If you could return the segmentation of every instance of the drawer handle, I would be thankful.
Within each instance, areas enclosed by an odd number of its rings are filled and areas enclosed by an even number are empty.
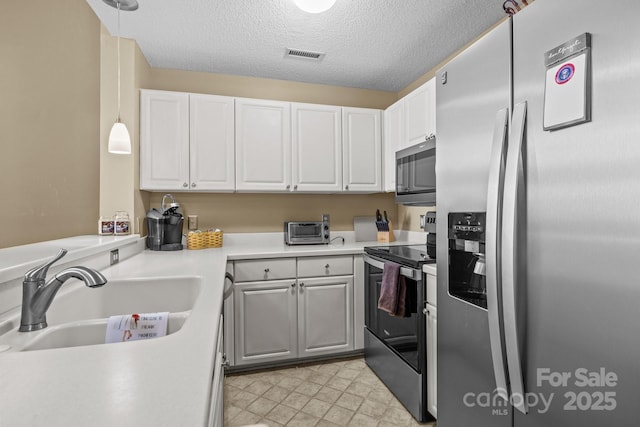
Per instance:
[[[325,267],[327,269],[329,269],[330,265],[328,264],[326,264]]]
[[[270,269],[269,268],[265,268],[264,271],[265,273],[269,273],[270,271]]]

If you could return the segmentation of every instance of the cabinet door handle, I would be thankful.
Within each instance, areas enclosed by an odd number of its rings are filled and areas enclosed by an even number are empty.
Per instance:
[[[427,308],[423,308],[423,309],[422,311],[425,316],[426,314],[427,316],[428,312]]]
[[[184,188],[188,187],[188,183],[184,182],[183,185]]]
[[[294,185],[294,190],[297,190],[298,189],[298,185]]]
[[[330,267],[329,263],[328,265],[327,263],[325,266],[326,269],[329,269]]]
[[[291,286],[293,288],[295,288],[296,284],[294,283],[292,283]]]
[[[290,185],[286,185],[286,190],[290,190],[291,186]]]
[[[195,188],[196,187],[196,183],[194,181],[191,185],[191,187]]]
[[[346,185],[345,188],[345,190],[349,190],[349,185]]]
[[[305,286],[303,282],[301,282],[300,285],[300,287],[304,287]]]
[[[270,269],[269,268],[265,268],[264,271],[265,273],[269,273],[270,271]]]

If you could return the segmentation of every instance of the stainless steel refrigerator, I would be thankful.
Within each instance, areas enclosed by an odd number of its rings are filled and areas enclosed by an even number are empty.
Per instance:
[[[438,376],[438,427],[637,426],[640,422],[640,29],[640,2],[634,0],[612,2],[589,0],[537,0],[491,31],[437,72],[437,158]],[[567,91],[571,78],[575,87]]]

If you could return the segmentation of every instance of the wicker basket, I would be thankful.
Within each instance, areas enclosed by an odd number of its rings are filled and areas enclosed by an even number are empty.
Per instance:
[[[187,236],[187,249],[196,249],[215,248],[222,247],[223,243],[223,231],[205,231],[203,232],[189,232]]]

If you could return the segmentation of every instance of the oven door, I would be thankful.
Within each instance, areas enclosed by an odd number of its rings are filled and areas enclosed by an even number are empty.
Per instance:
[[[424,368],[425,340],[425,316],[423,312],[425,305],[425,294],[421,271],[406,267],[401,267],[401,273],[404,277],[407,289],[407,298],[411,303],[406,317],[392,316],[388,313],[378,308],[384,264],[385,260],[365,255],[365,327],[383,343],[402,359],[418,373],[421,373]]]

